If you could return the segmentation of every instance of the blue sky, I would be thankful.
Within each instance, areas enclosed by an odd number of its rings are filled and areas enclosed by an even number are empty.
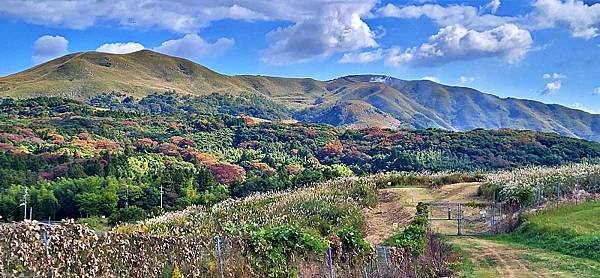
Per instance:
[[[344,75],[373,73],[389,75],[404,79],[433,79],[445,84],[467,86],[500,96],[533,99],[549,103],[556,103],[600,114],[600,4],[594,1],[554,0],[416,1],[305,0],[301,1],[268,0],[180,0],[168,1],[146,0],[3,0],[0,6],[0,77],[20,71],[39,63],[72,52],[99,50],[116,53],[125,53],[145,48],[187,58],[225,74],[254,74],[314,78],[324,80]]]

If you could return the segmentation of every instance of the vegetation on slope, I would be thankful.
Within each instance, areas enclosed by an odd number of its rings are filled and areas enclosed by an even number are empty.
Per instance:
[[[253,115],[252,104],[262,105],[265,118],[278,119],[285,113],[269,102],[242,96],[195,98],[180,99],[171,94],[154,94],[139,100],[107,98],[94,98],[93,106],[61,98],[3,99],[0,105],[0,212],[4,220],[18,220],[24,216],[21,209],[25,188],[29,189],[27,201],[34,209],[33,219],[54,219],[105,216],[113,223],[137,220],[160,212],[161,190],[163,194],[163,210],[179,210],[191,205],[211,205],[229,197],[240,197],[259,192],[289,189],[338,177],[393,171],[504,169],[526,165],[555,165],[600,157],[600,144],[550,134],[513,130],[491,131],[452,132],[437,130],[374,129],[351,130],[336,129],[330,126],[262,122],[240,114]]]
[[[362,208],[376,204],[377,198],[375,184],[362,180],[346,180],[324,183],[317,186],[291,191],[257,195],[238,200],[231,199],[209,208],[199,207],[192,207],[180,212],[169,213],[134,224],[118,226],[115,230],[127,233],[135,231],[155,235],[184,236],[198,236],[204,238],[211,238],[218,235],[227,238],[239,238],[238,247],[249,260],[250,266],[257,273],[266,272],[279,278],[296,272],[300,261],[309,259],[311,255],[321,255],[333,241],[339,241],[341,245],[337,251],[347,260],[356,259],[352,256],[362,256],[370,254],[371,248],[365,241],[360,231],[364,228]]]
[[[479,194],[489,199],[508,203],[519,206],[543,205],[549,201],[571,200],[576,201],[577,199],[582,200],[593,198],[600,193],[600,164],[594,163],[579,163],[565,165],[554,167],[527,167],[498,172],[488,175],[485,183],[480,187]]]

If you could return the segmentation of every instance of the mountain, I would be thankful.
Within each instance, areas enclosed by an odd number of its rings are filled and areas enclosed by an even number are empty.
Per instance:
[[[387,128],[397,128],[403,126],[402,122],[396,119],[390,115],[373,106],[367,102],[360,100],[346,100],[331,104],[314,106],[296,114],[295,117],[299,121],[311,123],[321,123],[350,128],[366,128],[376,126]]]
[[[359,75],[347,76],[327,81],[321,81],[308,78],[286,78],[248,75],[230,76],[221,74],[188,60],[145,50],[127,54],[111,54],[95,52],[74,53],[45,63],[15,74],[0,78],[0,96],[21,98],[45,95],[66,97],[81,100],[87,100],[99,94],[112,92],[141,97],[153,92],[175,91],[180,94],[199,95],[219,94],[252,95],[263,98],[296,111],[292,116],[303,121],[355,128],[374,126],[390,127],[437,128],[456,130],[512,128],[556,132],[562,135],[600,141],[600,116],[562,106],[521,99],[502,98],[465,87],[448,86],[425,80],[408,81],[380,75]]]
[[[3,96],[20,97],[27,97],[45,95],[59,96],[77,99],[87,99],[99,93],[117,92],[140,97],[155,92],[175,91],[183,94],[204,95],[216,92],[237,94],[242,93],[258,93],[274,99],[280,99],[293,107],[305,107],[312,104],[313,100],[325,93],[323,82],[310,79],[299,79],[257,76],[229,76],[220,74],[191,61],[146,50],[126,54],[112,54],[96,52],[84,52],[71,54],[39,65],[19,73],[0,78],[0,92]]]

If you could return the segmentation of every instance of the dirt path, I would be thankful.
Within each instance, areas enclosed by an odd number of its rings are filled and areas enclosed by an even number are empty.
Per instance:
[[[365,216],[367,229],[366,232],[366,240],[373,246],[379,244],[386,238],[392,234],[394,230],[398,229],[406,225],[413,218],[413,213],[406,209],[403,204],[403,192],[396,188],[392,188],[388,189],[383,189],[378,192],[379,196],[379,202],[375,208],[366,208],[363,212]]]
[[[598,267],[597,262],[585,262],[588,260],[583,260],[544,250],[532,248],[522,248],[504,244],[486,239],[471,237],[456,237],[451,239],[451,242],[459,247],[468,254],[472,267],[471,272],[467,273],[461,273],[462,277],[554,277],[590,277],[588,273],[593,273]],[[577,270],[582,271],[585,267],[585,271],[578,273]],[[578,260],[575,263],[570,260]]]
[[[521,260],[517,250],[508,248],[502,245],[478,238],[467,237],[453,239],[453,242],[457,244],[470,254],[475,269],[477,269],[489,272],[490,268],[494,270],[497,277],[549,277],[545,274],[548,272],[540,269],[534,270],[529,268]]]
[[[364,210],[365,218],[367,223],[366,239],[373,245],[379,244],[386,238],[392,234],[394,230],[398,229],[406,225],[413,217],[416,209],[416,205],[420,202],[434,201],[455,201],[464,199],[469,201],[476,200],[476,195],[478,187],[481,183],[461,183],[457,184],[447,185],[433,191],[429,188],[419,187],[388,188],[379,190],[379,204],[374,208],[368,208]]]
[[[434,189],[431,193],[431,198],[436,201],[447,202],[455,202],[459,201],[461,202],[482,201],[480,197],[477,196],[478,189],[481,184],[480,182],[471,182],[469,183],[459,183],[455,184],[445,185],[437,189]]]
[[[469,265],[468,269],[457,274],[457,277],[551,277],[599,277],[595,274],[600,273],[600,262],[577,258],[555,252],[501,242],[479,237],[449,237],[450,242],[457,246],[464,253]],[[418,202],[436,201],[443,202],[463,202],[482,201],[476,194],[480,183],[461,183],[444,186],[433,190],[427,188],[418,187],[410,188],[397,188],[383,189],[379,191],[379,202],[376,208],[364,209],[367,229],[367,241],[373,245],[379,244],[395,230],[405,226],[414,216],[415,208]]]

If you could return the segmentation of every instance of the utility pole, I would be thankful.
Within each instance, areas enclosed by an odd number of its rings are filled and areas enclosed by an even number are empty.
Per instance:
[[[163,186],[161,183],[160,188],[160,206],[162,212],[163,206]]]
[[[27,218],[27,207],[28,191],[28,187],[25,187],[24,192],[22,199],[22,204],[20,204],[24,206],[24,219],[22,220],[26,220]]]

